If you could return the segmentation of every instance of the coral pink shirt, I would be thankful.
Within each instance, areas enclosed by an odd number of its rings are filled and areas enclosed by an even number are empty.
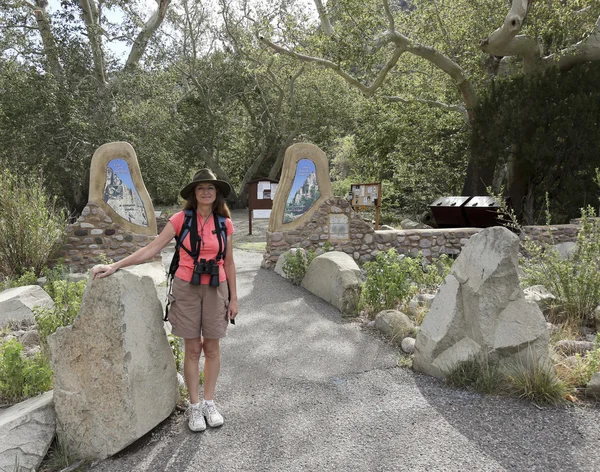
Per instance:
[[[214,232],[215,228],[214,217],[211,215],[205,223],[202,217],[197,212],[197,218],[198,234],[201,239],[199,259],[216,259],[219,247],[217,236]],[[194,264],[192,257],[183,249],[179,249],[180,255],[179,267],[175,275],[179,278],[186,281],[191,281],[193,272]],[[185,218],[184,211],[179,211],[168,220],[173,224],[177,235],[180,235]],[[219,282],[226,281],[226,275],[223,268],[224,260],[218,261],[219,269]],[[226,218],[226,226],[227,236],[233,234],[234,230],[232,222],[230,218]],[[201,274],[201,284],[210,284],[210,274]],[[188,233],[182,244],[191,251],[190,236]]]

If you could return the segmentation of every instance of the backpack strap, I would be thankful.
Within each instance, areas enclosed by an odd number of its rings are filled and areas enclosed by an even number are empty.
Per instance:
[[[219,215],[215,212],[213,212],[215,229],[212,233],[216,233],[218,241],[219,246],[219,250],[216,257],[217,262],[224,259],[226,251],[227,237],[226,217]]]
[[[197,258],[199,251],[200,239],[197,235],[197,228],[196,213],[193,209],[184,210],[184,220],[180,234],[175,236],[176,243],[175,250],[167,275],[167,297],[165,307],[165,313],[163,321],[168,321],[168,313],[170,306],[169,296],[172,292],[172,285],[175,274],[179,266],[180,258],[179,248],[184,249],[189,255],[195,259]],[[190,235],[190,247],[191,251],[186,248],[182,243],[189,233]]]

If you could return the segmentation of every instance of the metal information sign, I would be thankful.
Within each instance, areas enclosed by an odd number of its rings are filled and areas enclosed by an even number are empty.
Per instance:
[[[351,205],[355,211],[364,211],[368,208],[375,207],[376,213],[376,225],[375,229],[379,229],[379,216],[381,201],[381,182],[375,183],[352,184],[350,193]]]

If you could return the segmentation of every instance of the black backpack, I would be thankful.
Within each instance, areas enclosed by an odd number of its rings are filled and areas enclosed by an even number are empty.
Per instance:
[[[165,310],[164,321],[168,321],[168,313],[170,306],[170,302],[168,295],[171,294],[173,281],[180,262],[180,253],[179,249],[185,250],[193,260],[197,260],[200,252],[200,245],[201,241],[198,235],[196,211],[191,209],[184,210],[185,217],[180,234],[175,236],[176,243],[175,252],[173,257],[167,274],[167,297]],[[215,228],[213,232],[217,234],[217,238],[219,246],[219,250],[216,257],[217,262],[225,258],[227,238],[226,217],[213,212]],[[190,243],[191,251],[186,248],[182,243],[189,233],[190,235]]]

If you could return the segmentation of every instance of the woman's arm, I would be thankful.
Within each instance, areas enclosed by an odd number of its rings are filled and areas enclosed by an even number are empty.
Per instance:
[[[224,268],[227,280],[230,300],[229,299],[228,315],[230,319],[235,318],[238,313],[238,303],[236,281],[236,269],[233,254],[233,239],[231,234],[227,238],[227,244],[224,264]]]
[[[176,233],[173,224],[169,221],[163,230],[151,243],[144,247],[139,249],[135,252],[127,257],[117,262],[107,265],[97,265],[92,268],[92,274],[94,278],[102,278],[112,274],[121,268],[138,264],[153,258],[155,256],[175,237]]]

